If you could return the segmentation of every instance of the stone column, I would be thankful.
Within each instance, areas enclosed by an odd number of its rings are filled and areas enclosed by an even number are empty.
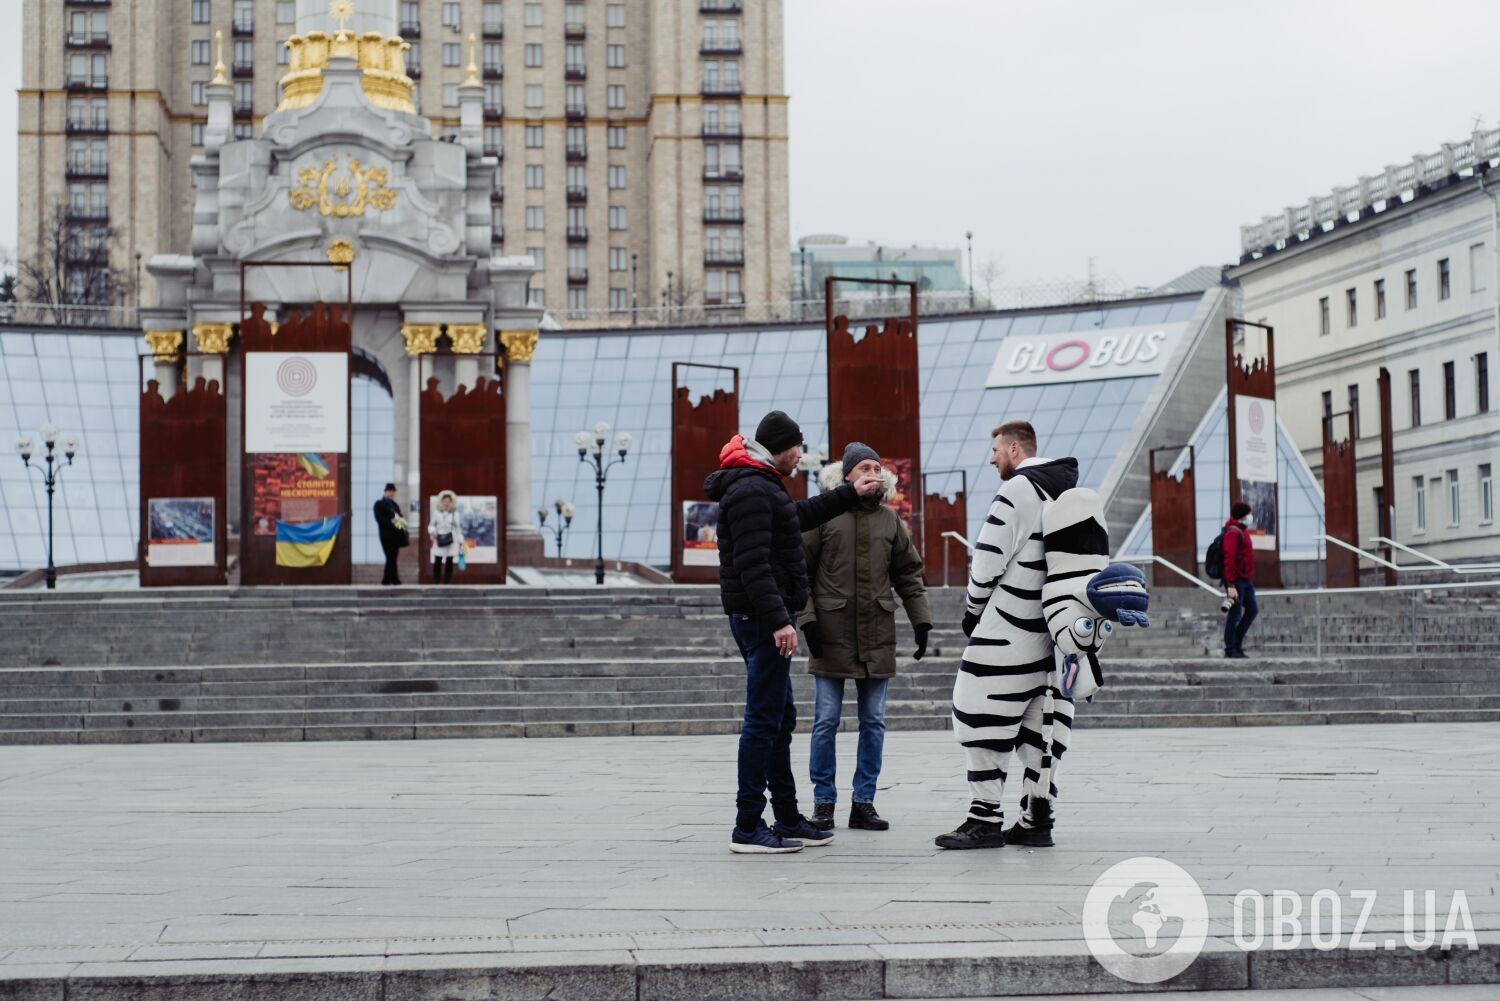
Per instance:
[[[418,504],[418,511],[422,510],[420,474],[420,397],[424,388],[421,368],[423,356],[435,353],[441,325],[433,323],[402,323],[401,333],[410,362],[408,421],[407,477],[406,488],[409,501]]]
[[[486,326],[482,323],[448,324],[447,331],[455,355],[454,366],[455,388],[461,384],[471,390],[476,388],[480,369],[478,356],[484,349],[487,338]]]
[[[195,322],[192,329],[196,352],[204,356],[197,359],[195,364],[190,364],[188,375],[190,381],[202,376],[206,382],[217,381],[221,392],[226,392],[224,355],[228,352],[233,329],[231,324],[226,322]]]
[[[532,520],[531,434],[529,420],[529,369],[540,332],[533,330],[500,331],[499,339],[506,352],[506,371],[504,383],[507,421],[507,547],[513,558],[541,557],[541,538]]]
[[[152,352],[154,364],[154,378],[158,384],[159,393],[163,400],[170,400],[178,389],[180,356],[185,339],[184,331],[179,330],[146,330],[143,335]]]

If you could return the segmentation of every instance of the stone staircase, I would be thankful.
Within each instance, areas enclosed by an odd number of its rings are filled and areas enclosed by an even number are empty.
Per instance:
[[[613,589],[469,588],[267,589],[0,595],[0,743],[364,739],[451,737],[737,733],[744,675],[712,588],[676,587]],[[1220,617],[1206,592],[1158,591],[1151,630],[1119,632],[1106,653],[1106,690],[1077,712],[1079,728],[1500,719],[1500,601],[1435,593],[1332,596],[1267,598],[1252,638],[1256,659],[1229,661],[1213,657]],[[957,653],[960,592],[933,591],[937,628],[926,660],[910,661],[910,630],[901,622],[902,667],[887,701],[891,729],[946,729]],[[800,705],[810,708],[812,684],[801,662],[794,669]]]

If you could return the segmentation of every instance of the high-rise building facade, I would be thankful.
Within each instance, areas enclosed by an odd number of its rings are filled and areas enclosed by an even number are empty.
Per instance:
[[[407,73],[415,82],[416,108],[442,133],[458,132],[458,91],[474,61],[484,86],[484,146],[502,161],[491,206],[495,253],[536,257],[533,299],[564,321],[629,322],[633,307],[700,306],[722,309],[790,297],[787,167],[787,98],[783,89],[782,0],[356,0],[358,9],[385,7],[405,43]],[[98,241],[85,238],[113,230],[111,262],[122,279],[117,300],[154,302],[151,279],[138,264],[159,253],[186,253],[193,223],[190,160],[200,149],[207,120],[207,89],[221,58],[234,87],[233,132],[238,139],[258,135],[263,117],[277,108],[290,57],[285,43],[309,17],[325,14],[325,0],[23,0],[23,87],[21,91],[19,259],[37,256],[61,218],[70,231],[70,253],[88,254]]]

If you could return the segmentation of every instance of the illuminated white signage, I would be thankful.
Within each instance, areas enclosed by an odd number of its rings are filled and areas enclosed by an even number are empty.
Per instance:
[[[991,388],[1078,382],[1161,374],[1182,335],[1185,324],[1177,323],[1039,335],[1008,336],[1002,342],[986,383]]]

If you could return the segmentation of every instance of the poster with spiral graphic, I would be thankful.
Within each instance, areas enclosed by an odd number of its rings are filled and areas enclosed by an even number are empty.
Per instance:
[[[249,453],[295,453],[344,454],[349,448],[348,409],[349,374],[347,353],[322,353],[249,352],[245,354],[245,450]]]

